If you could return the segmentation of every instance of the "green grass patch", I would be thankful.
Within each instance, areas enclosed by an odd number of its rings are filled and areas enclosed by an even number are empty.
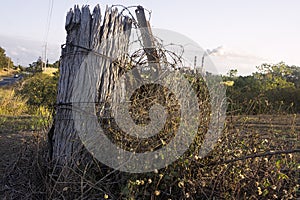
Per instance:
[[[44,119],[40,117],[36,116],[31,116],[27,115],[29,116],[0,116],[0,133],[15,133],[21,131],[32,131],[41,130],[43,127],[44,129]]]

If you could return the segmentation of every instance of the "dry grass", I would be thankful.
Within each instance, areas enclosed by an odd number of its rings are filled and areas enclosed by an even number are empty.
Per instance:
[[[1,147],[0,152],[0,171],[1,177],[0,186],[0,199],[46,199],[47,175],[48,164],[47,159],[48,154],[47,137],[47,132],[49,124],[49,120],[47,116],[2,116],[0,114],[0,143]]]
[[[45,68],[42,73],[50,76],[54,76],[54,74],[52,74],[58,71],[58,68]]]
[[[19,73],[19,70],[10,69],[2,70],[4,69],[0,70],[0,79],[1,81],[1,77],[13,76],[15,74]]]
[[[28,111],[28,107],[26,104],[26,100],[15,94],[15,92],[13,88],[8,87],[6,88],[0,88],[0,115],[10,115],[17,116],[26,114]]]

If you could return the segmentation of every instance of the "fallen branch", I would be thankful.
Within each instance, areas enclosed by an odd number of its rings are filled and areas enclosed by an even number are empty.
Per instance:
[[[293,149],[289,150],[273,151],[272,151],[261,153],[254,154],[248,155],[241,157],[233,159],[223,161],[215,162],[210,163],[204,166],[214,166],[219,165],[226,164],[239,161],[248,159],[253,158],[269,156],[272,156],[282,154],[299,153],[300,153],[300,149]]]

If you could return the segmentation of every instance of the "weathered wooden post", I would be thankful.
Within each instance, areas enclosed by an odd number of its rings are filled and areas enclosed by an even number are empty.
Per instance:
[[[149,22],[146,19],[144,9],[142,6],[138,6],[135,12],[136,12],[136,14],[140,30],[142,38],[144,49],[145,53],[146,53],[149,66],[154,69],[154,76],[157,77],[158,75],[158,71],[160,68],[159,63],[159,59],[155,46],[154,40]]]
[[[89,54],[96,54],[92,58],[98,69],[100,80],[97,84],[98,92],[95,99],[91,99],[91,104],[105,102],[111,91],[114,87],[114,83],[120,75],[120,71],[119,67],[107,61],[107,57],[114,54],[116,50],[125,52],[128,46],[128,36],[127,32],[131,30],[131,20],[127,17],[120,15],[116,9],[107,8],[103,18],[101,12],[99,5],[94,8],[92,15],[88,6],[83,6],[81,10],[77,5],[67,13],[65,28],[67,32],[66,43],[62,49],[61,57],[59,86],[58,90],[56,114],[54,123],[53,132],[49,135],[51,147],[50,151],[53,165],[53,170],[49,177],[56,183],[52,189],[52,193],[59,193],[50,198],[63,194],[62,188],[66,188],[66,184],[74,190],[69,189],[70,196],[76,196],[76,192],[80,186],[81,171],[80,166],[84,166],[93,159],[90,154],[84,147],[78,135],[78,133],[74,125],[74,120],[71,109],[74,103],[72,100],[73,87],[75,82],[75,78],[80,69],[80,67]],[[122,33],[127,36],[121,41],[107,43],[105,49],[101,44],[106,40],[114,37]],[[85,73],[96,73],[91,71],[88,65]],[[68,184],[69,181],[73,183],[78,181],[78,184]],[[89,90],[88,86],[84,90]]]

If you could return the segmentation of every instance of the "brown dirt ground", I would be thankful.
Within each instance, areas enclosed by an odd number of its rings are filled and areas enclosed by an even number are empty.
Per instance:
[[[6,124],[1,123],[1,118],[0,121],[0,179],[0,199],[44,199],[42,197],[45,190],[43,183],[37,188],[35,181],[41,181],[43,178],[43,171],[38,172],[41,169],[36,169],[36,164],[32,164],[38,159],[43,160],[37,152],[39,152],[39,148],[45,148],[45,138],[42,133],[42,131],[18,130],[16,123]],[[273,127],[275,129],[284,133],[294,132],[293,145],[291,146],[299,148],[300,146],[299,140],[300,136],[300,118],[298,115],[294,120],[293,115],[286,115],[284,116],[246,116],[232,117],[228,116],[228,120],[231,124],[233,121],[235,126],[241,126],[245,128],[257,128],[260,130],[265,127]],[[24,193],[24,187],[28,191],[28,193]],[[33,193],[30,191],[41,191],[37,193]]]
[[[14,123],[3,122],[3,119],[0,123],[0,179],[0,199],[39,199],[40,194],[35,194],[30,191],[41,191],[41,189],[36,190],[36,186],[34,184],[35,179],[40,179],[39,174],[42,174],[44,172],[37,172],[36,164],[34,164],[39,156],[37,152],[39,152],[38,148],[40,148],[39,145],[43,139],[41,136],[41,131],[19,130],[18,129],[25,126],[19,126]]]

